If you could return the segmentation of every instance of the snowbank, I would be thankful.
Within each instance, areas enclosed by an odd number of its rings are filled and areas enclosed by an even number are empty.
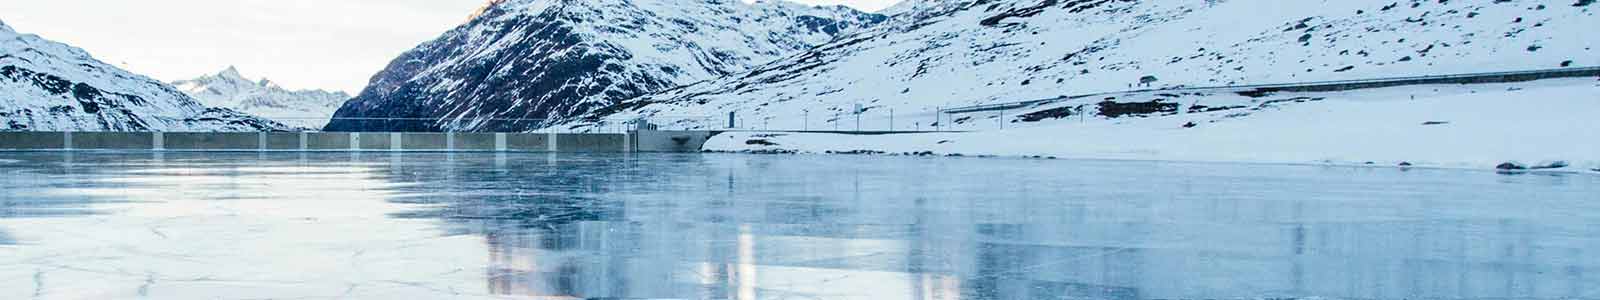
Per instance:
[[[973,132],[884,135],[797,133],[731,132],[715,136],[704,148],[710,151],[797,152],[808,153],[867,152],[936,155],[1052,156],[1061,158],[1339,164],[1491,169],[1508,162],[1530,168],[1552,165],[1567,165],[1557,169],[1600,172],[1600,163],[1600,82],[1586,78],[1507,84],[1416,86],[1345,92],[1284,95],[1323,98],[1319,101],[1273,105],[1246,113],[1227,111],[1113,119],[1072,117],[1011,129]],[[1203,99],[1184,99],[1196,103],[1208,103]]]

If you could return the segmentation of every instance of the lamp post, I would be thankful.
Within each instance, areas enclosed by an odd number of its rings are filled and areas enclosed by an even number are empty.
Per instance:
[[[861,104],[857,103],[854,108],[855,108],[854,113],[856,121],[856,126],[855,131],[861,131],[861,114],[863,113],[864,109]]]

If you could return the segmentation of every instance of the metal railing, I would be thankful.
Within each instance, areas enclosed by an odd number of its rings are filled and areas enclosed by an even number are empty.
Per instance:
[[[644,120],[653,126],[667,126],[680,130],[749,131],[848,133],[871,134],[934,132],[966,130],[951,127],[947,119],[939,115],[932,109],[910,112],[898,111],[885,107],[866,107],[860,112],[829,110],[788,112],[775,114],[770,112],[754,113],[737,112],[733,114],[716,117],[683,118],[667,117],[649,117]]]
[[[643,129],[662,130],[685,130],[680,126],[666,126],[660,121],[681,119],[698,120],[706,117],[672,117],[641,119],[637,118],[573,118],[563,119],[541,118],[462,118],[456,119],[385,117],[290,117],[263,115],[259,117],[289,126],[285,131],[294,132],[438,132],[473,133],[619,133]]]

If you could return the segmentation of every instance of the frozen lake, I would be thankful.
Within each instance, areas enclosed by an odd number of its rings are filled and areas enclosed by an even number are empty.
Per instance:
[[[1590,175],[1505,175],[1472,171],[1145,162],[835,156],[450,154],[178,154],[0,153],[0,299],[200,298],[397,299],[440,298],[585,299],[1159,299],[1311,297],[1373,299],[1600,298],[1600,178]]]

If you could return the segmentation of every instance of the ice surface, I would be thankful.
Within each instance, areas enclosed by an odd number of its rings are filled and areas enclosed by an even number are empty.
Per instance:
[[[1213,299],[1307,297],[1379,299],[1600,298],[1592,274],[1600,273],[1599,177],[1584,175],[1499,175],[1489,172],[1199,163],[828,156],[451,154],[169,154],[7,153],[0,158],[22,161],[0,168],[0,299],[58,298],[318,298],[391,299],[449,298],[906,299]]]

